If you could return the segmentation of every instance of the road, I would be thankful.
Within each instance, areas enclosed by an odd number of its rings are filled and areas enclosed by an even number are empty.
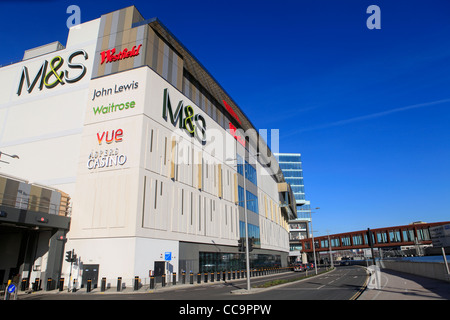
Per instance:
[[[251,299],[262,300],[273,300],[275,296],[277,300],[349,300],[355,297],[367,280],[367,274],[364,268],[356,266],[346,266],[344,267],[338,267],[335,271],[297,282],[264,292],[252,295]]]
[[[22,295],[19,299],[28,300],[229,300],[308,300],[349,300],[355,296],[367,280],[367,275],[364,268],[356,266],[344,266],[337,268],[333,271],[287,284],[273,287],[269,289],[252,289],[250,294],[241,294],[246,287],[246,280],[236,280],[205,285],[194,285],[174,287],[169,290],[156,290],[152,292],[136,293],[87,293],[83,292],[77,293],[63,293]],[[273,275],[269,277],[251,278],[252,287],[274,279],[298,277],[300,273],[288,272],[286,273]],[[314,273],[310,270],[309,274]]]

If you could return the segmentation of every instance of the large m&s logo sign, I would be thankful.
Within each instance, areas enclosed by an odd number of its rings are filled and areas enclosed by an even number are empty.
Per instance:
[[[86,67],[81,63],[75,63],[73,60],[78,56],[82,56],[86,61],[88,58],[88,54],[83,50],[78,50],[69,55],[67,62],[67,69],[62,69],[64,65],[64,59],[60,56],[56,56],[49,61],[45,60],[37,72],[32,82],[31,80],[27,66],[23,66],[17,91],[17,95],[20,96],[25,82],[26,82],[27,92],[31,93],[39,81],[38,89],[42,90],[44,86],[49,89],[56,87],[59,84],[63,85],[66,83],[73,83],[82,79],[86,73]],[[75,70],[79,69],[79,72],[75,74],[68,72],[72,69]]]
[[[195,114],[192,106],[190,105],[184,106],[183,100],[179,100],[175,113],[173,111],[169,95],[168,88],[164,89],[163,104],[163,112],[162,117],[167,121],[169,115],[171,123],[176,126],[178,122],[179,129],[184,129],[197,138],[203,143],[206,142],[206,125],[205,118],[200,114]]]

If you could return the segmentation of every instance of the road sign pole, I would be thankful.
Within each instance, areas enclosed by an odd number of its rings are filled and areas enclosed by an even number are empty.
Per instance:
[[[244,206],[245,226],[245,241],[246,265],[247,275],[248,275],[246,280],[247,286],[247,291],[251,290],[250,278],[250,274],[249,270],[250,270],[249,248],[248,221],[247,205],[246,190],[246,173],[245,162],[243,167],[244,179]]]
[[[447,275],[450,275],[450,273],[446,257],[446,255],[444,247],[440,248],[442,249],[442,252],[445,265],[446,269]]]

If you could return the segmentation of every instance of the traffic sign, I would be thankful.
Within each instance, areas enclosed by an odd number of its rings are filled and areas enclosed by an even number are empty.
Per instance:
[[[172,253],[170,252],[165,252],[165,261],[171,261],[171,257]]]
[[[10,284],[7,289],[8,293],[12,293],[16,290],[16,286],[14,284]]]

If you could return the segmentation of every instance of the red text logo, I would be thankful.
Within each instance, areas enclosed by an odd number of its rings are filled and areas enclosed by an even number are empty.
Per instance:
[[[229,126],[230,134],[242,145],[245,147],[245,141],[243,137],[239,136],[236,132],[236,128],[230,121]]]
[[[227,111],[242,125],[241,121],[238,116],[234,111],[228,104],[224,99],[223,102]]]
[[[122,129],[118,129],[116,130],[108,131],[100,133],[97,133],[97,137],[99,145],[101,145],[104,139],[107,144],[110,144],[115,141],[116,142],[120,142],[122,141],[123,131]]]
[[[139,51],[142,45],[141,43],[138,47],[134,46],[133,47],[129,52],[127,48],[126,48],[118,53],[116,55],[116,50],[115,48],[108,50],[103,51],[99,54],[101,54],[101,64],[120,60],[139,55]]]

